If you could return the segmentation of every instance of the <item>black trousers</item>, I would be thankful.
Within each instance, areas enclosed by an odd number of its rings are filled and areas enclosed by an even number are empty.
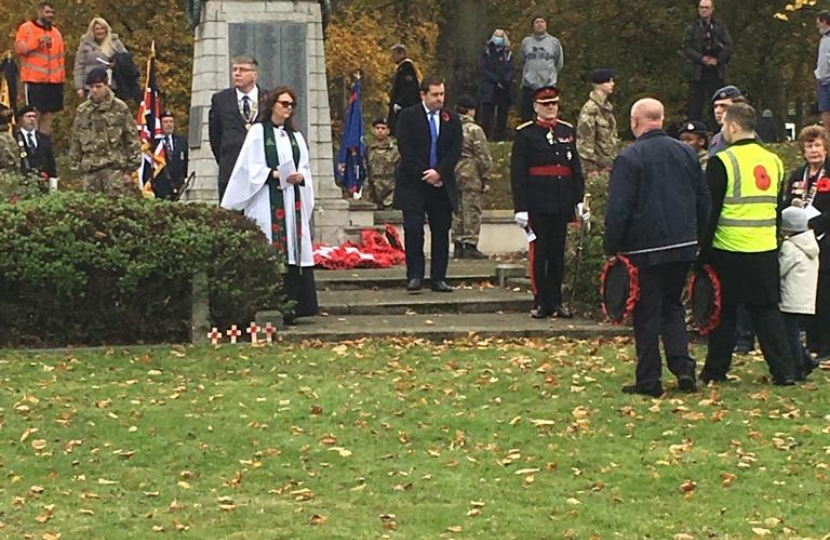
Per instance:
[[[711,99],[715,92],[724,86],[724,82],[718,75],[716,70],[708,69],[703,68],[700,80],[693,81],[689,80],[687,118],[691,120],[698,120],[703,121],[708,125],[711,130],[715,130],[716,125],[711,104]]]
[[[816,353],[821,357],[830,356],[830,272],[823,271],[819,273],[816,306],[816,314],[807,321],[807,346],[811,351]]]
[[[736,347],[744,347],[750,350],[754,349],[755,343],[755,335],[746,305],[740,304],[737,309],[736,330]]]
[[[428,221],[430,231],[431,249],[430,277],[433,282],[445,279],[449,256],[449,233],[452,222],[452,207],[445,188],[431,190],[425,201],[425,212],[403,210],[404,232],[404,239],[407,268],[407,279],[423,279],[425,274],[424,241],[424,225]]]
[[[488,140],[495,141],[502,141],[506,139],[506,128],[510,103],[510,92],[508,88],[500,89],[496,87],[494,90],[493,102],[482,102],[479,109],[479,123],[484,130]]]
[[[746,305],[749,315],[756,332],[764,358],[774,380],[782,380],[795,377],[794,364],[781,314],[776,304],[764,305]],[[705,364],[700,377],[716,380],[724,380],[731,366],[732,356],[736,338],[737,304],[723,304],[720,324],[709,336],[708,352]]]
[[[535,233],[536,239],[530,246],[530,259],[532,286],[535,298],[534,306],[550,311],[562,304],[562,283],[564,275],[564,256],[567,227],[570,217],[563,214],[552,214],[529,212],[529,225]]]
[[[688,337],[685,325],[685,313],[681,298],[690,262],[676,262],[639,268],[640,297],[633,312],[633,321],[636,350],[638,361],[636,371],[636,384],[643,388],[651,388],[661,384],[662,365],[659,347],[661,338],[665,352],[668,368],[675,376],[686,375],[694,376],[696,363],[688,354]]]
[[[805,372],[809,369],[810,364],[812,364],[812,359],[801,341],[801,336],[800,323],[803,317],[799,314],[785,313],[781,312],[784,323],[791,354],[794,360],[796,371]]]
[[[534,102],[535,102],[534,97],[535,90],[529,87],[522,86],[521,89],[522,93],[521,108],[521,117],[522,121],[529,121],[535,119]]]

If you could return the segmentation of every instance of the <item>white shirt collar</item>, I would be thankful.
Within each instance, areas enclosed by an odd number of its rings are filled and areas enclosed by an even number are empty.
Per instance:
[[[258,89],[256,85],[252,89],[252,90],[247,93],[242,92],[238,87],[236,90],[237,101],[240,102],[242,101],[244,96],[247,96],[252,103],[258,103]]]

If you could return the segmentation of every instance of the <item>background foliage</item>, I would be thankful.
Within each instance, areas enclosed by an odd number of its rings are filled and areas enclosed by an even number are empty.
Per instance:
[[[74,344],[180,342],[189,340],[191,279],[195,271],[206,271],[209,278],[211,321],[216,327],[227,328],[232,324],[246,325],[260,309],[275,309],[290,312],[281,292],[282,283],[273,251],[256,225],[241,215],[201,204],[175,204],[72,193],[60,193],[18,202],[14,205],[0,204],[0,345],[25,345],[34,346]]]

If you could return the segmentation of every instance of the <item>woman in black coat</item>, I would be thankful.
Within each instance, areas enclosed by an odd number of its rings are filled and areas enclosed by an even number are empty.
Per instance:
[[[501,29],[496,29],[482,52],[480,60],[480,67],[483,79],[479,87],[478,97],[481,105],[479,112],[479,122],[482,126],[489,140],[500,141],[505,140],[508,110],[513,101],[512,88],[516,70],[513,60],[507,33]]]
[[[830,359],[830,233],[830,165],[828,154],[830,150],[830,135],[827,130],[820,126],[808,126],[799,133],[798,140],[806,164],[792,172],[782,197],[782,208],[790,206],[794,199],[801,199],[808,210],[814,214],[807,224],[814,231],[820,245],[820,267],[817,296],[816,314],[809,322],[807,328],[807,346],[810,351],[818,354],[820,360]]]

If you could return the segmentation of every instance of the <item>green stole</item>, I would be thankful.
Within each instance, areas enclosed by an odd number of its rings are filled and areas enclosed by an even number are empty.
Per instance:
[[[264,151],[267,165],[272,170],[266,182],[269,189],[272,229],[272,244],[277,250],[280,256],[280,268],[283,273],[287,272],[288,263],[288,253],[285,202],[278,175],[279,160],[274,125],[269,118],[262,122],[264,133]],[[302,205],[300,188],[297,184],[293,185],[295,205],[295,224],[294,255],[297,266],[302,273],[301,257],[302,249]],[[289,129],[284,130],[290,140],[295,168],[299,169],[300,149],[293,131]]]

